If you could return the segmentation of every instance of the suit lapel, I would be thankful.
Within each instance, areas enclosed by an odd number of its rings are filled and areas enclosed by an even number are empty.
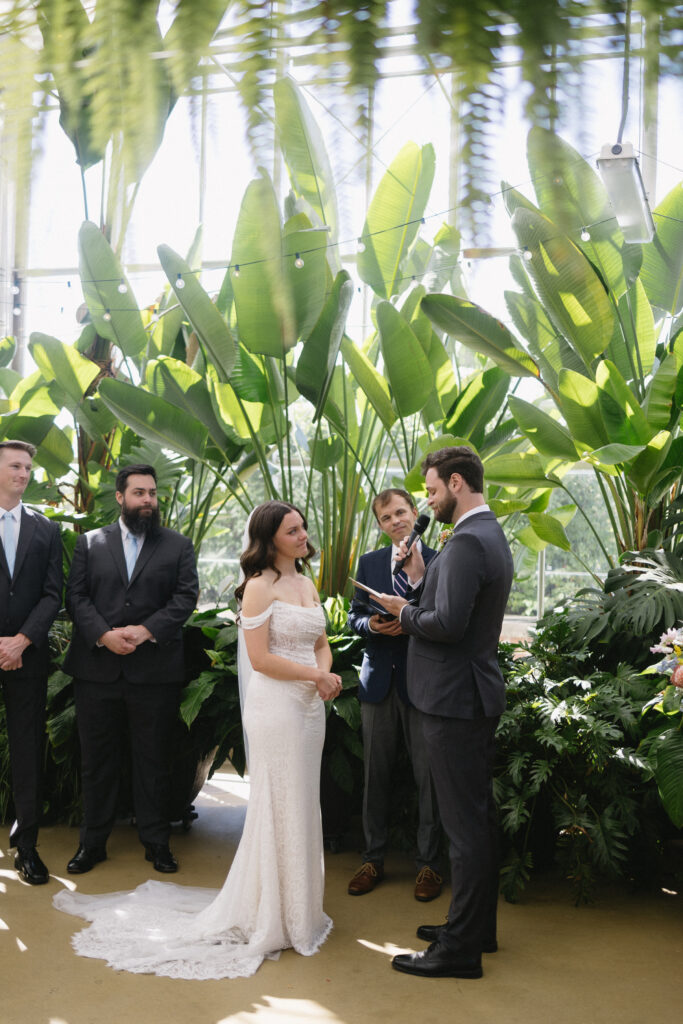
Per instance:
[[[149,560],[160,541],[161,537],[161,532],[153,536],[146,536],[141,550],[137,558],[129,585],[133,583],[136,579]],[[124,561],[124,569],[125,567],[125,559]]]
[[[120,526],[118,521],[103,529],[106,539],[107,545],[117,568],[126,587],[128,586],[128,581],[122,537]]]
[[[35,516],[30,515],[22,508],[18,541],[15,559],[14,572],[14,578],[17,577],[31,543],[36,527],[36,520]],[[6,573],[9,575],[7,564],[3,548],[3,561]]]

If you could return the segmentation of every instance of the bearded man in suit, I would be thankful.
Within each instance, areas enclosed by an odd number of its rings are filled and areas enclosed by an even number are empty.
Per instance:
[[[66,867],[71,874],[82,874],[106,858],[106,843],[115,821],[121,761],[126,732],[130,740],[134,808],[140,840],[156,871],[175,872],[178,864],[169,847],[170,824],[168,818],[169,748],[184,677],[182,626],[197,605],[198,581],[194,552],[190,539],[160,525],[155,469],[148,465],[130,465],[118,471],[115,494],[122,513],[116,523],[80,536],[76,545],[66,591],[66,605],[75,626],[64,669],[74,676],[76,712],[81,749],[84,816],[78,850]]]
[[[417,713],[408,698],[406,687],[406,666],[408,639],[397,619],[384,614],[365,591],[356,588],[348,619],[351,628],[367,640],[359,678],[364,761],[364,790],[362,816],[365,845],[362,864],[349,883],[348,894],[361,895],[372,891],[384,876],[384,856],[388,839],[389,812],[394,779],[394,768],[398,743],[403,741],[408,749],[418,794],[418,814],[415,898],[426,903],[440,895],[443,882],[437,870],[440,831],[425,742]],[[381,592],[392,585],[396,594],[411,594],[406,572],[393,573],[400,542],[409,535],[417,519],[417,509],[410,493],[398,488],[390,488],[378,493],[371,505],[379,527],[392,540],[392,545],[361,555],[357,580]],[[418,541],[424,561],[427,565],[437,552]]]
[[[21,500],[30,479],[36,448],[25,441],[5,440],[0,443],[0,614],[0,677],[5,702],[13,794],[16,818],[10,833],[11,846],[16,847],[15,866],[24,880],[34,885],[47,883],[50,873],[36,851],[41,802],[40,789],[43,757],[49,656],[48,632],[62,604],[62,544],[58,525],[23,505]]]
[[[509,545],[495,517],[483,499],[483,465],[474,451],[462,445],[431,452],[422,464],[428,501],[438,521],[455,525],[443,551],[425,568],[418,550],[411,553],[406,567],[413,586],[419,588],[415,605],[392,595],[382,595],[381,604],[399,617],[402,627],[410,636],[408,656],[408,695],[421,714],[441,820],[450,845],[452,897],[445,925],[422,925],[416,934],[432,944],[422,952],[395,956],[391,964],[399,971],[427,977],[477,978],[482,976],[481,955],[497,950],[496,919],[498,888],[498,838],[492,779],[495,730],[506,702],[504,681],[496,655],[514,569]]]

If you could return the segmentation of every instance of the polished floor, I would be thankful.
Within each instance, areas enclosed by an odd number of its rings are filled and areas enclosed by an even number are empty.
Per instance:
[[[79,879],[66,875],[65,864],[77,847],[77,829],[44,828],[39,849],[52,874],[49,884],[35,888],[20,882],[7,846],[0,851],[0,1024],[296,1024],[535,1024],[679,1024],[681,1017],[681,975],[683,960],[683,897],[664,893],[631,895],[618,890],[605,890],[594,907],[574,908],[566,888],[557,882],[535,882],[518,905],[500,904],[499,953],[484,958],[484,979],[474,981],[418,979],[392,971],[389,958],[396,952],[425,946],[413,937],[417,924],[437,922],[446,915],[447,895],[430,905],[417,904],[412,895],[412,865],[398,854],[387,861],[387,879],[372,893],[362,897],[348,897],[345,886],[360,860],[354,851],[327,855],[326,907],[336,925],[322,952],[308,959],[286,950],[277,961],[267,961],[253,978],[211,982],[180,981],[111,971],[103,962],[75,957],[68,939],[83,923],[52,909],[51,896],[64,884],[88,893],[133,888],[151,874],[132,827],[120,824],[109,842],[109,860]],[[216,887],[223,880],[241,830],[248,786],[228,773],[211,779],[198,799],[199,819],[189,832],[172,837],[181,868],[174,881]]]

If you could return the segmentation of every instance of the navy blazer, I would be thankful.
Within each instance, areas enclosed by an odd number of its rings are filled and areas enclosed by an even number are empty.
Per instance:
[[[368,619],[375,614],[387,611],[376,604],[366,592],[356,587],[348,617],[349,626],[367,641],[360,672],[359,700],[378,704],[388,694],[392,681],[397,685],[398,694],[405,703],[409,703],[406,682],[406,663],[408,647],[408,636],[393,637],[371,632]],[[380,592],[393,593],[393,579],[391,569],[392,545],[367,553],[360,557],[356,579]],[[437,552],[422,543],[422,553],[426,566]]]
[[[456,525],[444,548],[428,567],[418,593],[418,601],[402,610],[401,621],[410,638],[408,657],[408,693],[413,704],[426,714],[469,719],[481,716],[494,717],[501,714],[506,705],[504,680],[498,662],[498,647],[505,609],[513,577],[513,562],[508,542],[492,511],[484,511],[466,519],[461,525]]]
[[[41,674],[47,671],[49,662],[48,632],[62,605],[62,545],[59,526],[39,513],[22,507],[20,527],[13,576],[10,576],[3,546],[0,542],[0,635],[13,636],[22,632],[32,642],[22,655],[22,667],[7,674],[13,679]]]
[[[195,608],[198,595],[198,580],[193,546],[189,539],[170,529],[160,528],[158,533],[146,536],[130,580],[127,575],[121,530],[118,522],[79,537],[74,553],[66,591],[66,607],[74,622],[73,636],[64,664],[65,671],[77,678],[104,682],[113,681],[121,675],[129,681],[161,684],[182,682],[184,678],[182,627]],[[101,635],[115,626],[144,625],[150,630],[156,642],[146,641],[129,655],[118,655],[97,643]]]

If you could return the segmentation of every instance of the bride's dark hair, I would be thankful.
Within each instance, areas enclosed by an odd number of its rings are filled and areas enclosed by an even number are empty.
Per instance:
[[[287,502],[272,499],[258,506],[252,511],[248,531],[249,538],[247,546],[240,556],[240,566],[245,578],[234,591],[236,599],[241,602],[246,583],[252,577],[261,575],[264,569],[272,568],[279,578],[281,574],[275,564],[277,553],[273,539],[286,515],[293,511],[300,515],[305,529],[308,529],[306,518],[298,507]],[[306,557],[295,561],[297,572],[303,572],[304,565],[308,567],[309,559],[316,553],[309,540]]]

